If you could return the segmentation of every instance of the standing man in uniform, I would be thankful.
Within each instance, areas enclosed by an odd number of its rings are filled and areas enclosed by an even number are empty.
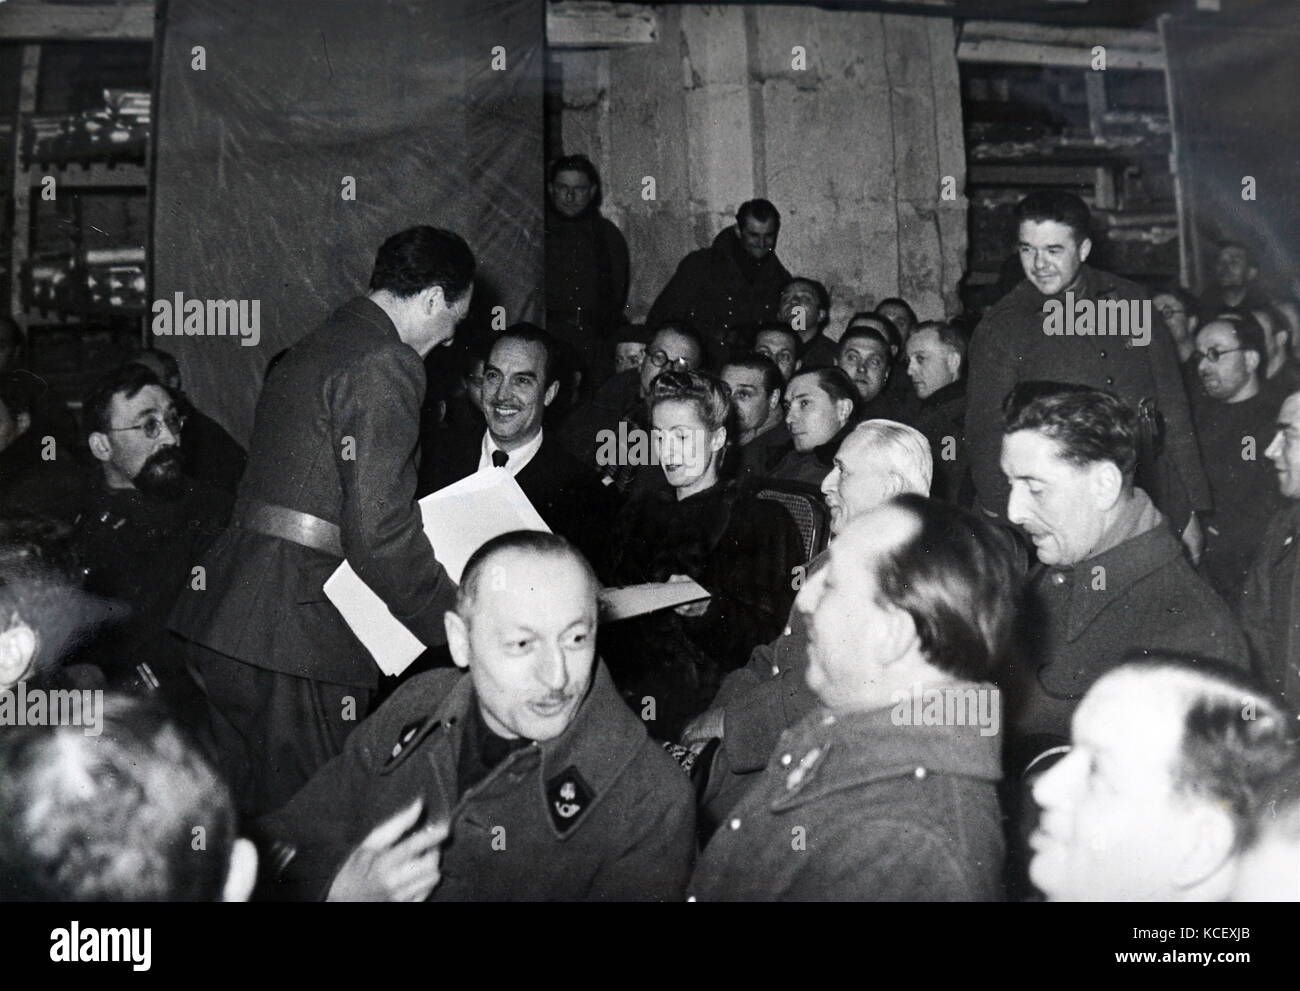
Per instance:
[[[1091,251],[1089,208],[1077,196],[1057,190],[1045,190],[1029,194],[1016,208],[1019,256],[1026,278],[988,311],[974,332],[969,353],[969,395],[965,423],[966,442],[979,507],[992,518],[1003,518],[1010,488],[999,470],[1004,400],[1019,381],[1044,381],[1077,384],[1114,393],[1140,413],[1139,481],[1196,557],[1200,557],[1201,533],[1196,514],[1211,509],[1211,497],[1202,466],[1174,343],[1141,286],[1084,264]],[[1076,311],[1096,315],[1088,324],[1072,319]]]
[[[341,749],[347,735],[367,713],[379,669],[322,589],[344,558],[398,619],[427,646],[443,643],[442,613],[453,604],[455,589],[424,532],[415,499],[419,412],[426,385],[423,359],[435,346],[449,342],[470,308],[476,260],[462,238],[449,231],[419,225],[392,236],[379,249],[367,295],[348,302],[287,352],[265,385],[257,409],[247,469],[242,481],[231,526],[201,560],[203,582],[191,581],[172,616],[172,628],[191,642],[191,661],[204,684],[220,762],[243,814],[258,814],[279,806]]]

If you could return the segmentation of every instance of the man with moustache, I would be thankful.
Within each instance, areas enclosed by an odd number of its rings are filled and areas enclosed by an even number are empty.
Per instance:
[[[73,545],[86,573],[86,591],[126,603],[130,616],[98,644],[93,656],[84,658],[101,666],[112,688],[161,691],[169,703],[182,709],[196,701],[192,682],[177,658],[176,644],[165,632],[166,619],[182,587],[191,580],[191,570],[230,518],[231,500],[224,492],[182,475],[183,418],[178,414],[174,397],[149,368],[127,363],[104,377],[85,400],[82,413],[85,438],[94,466],[80,466],[66,452],[33,468],[12,491],[9,508],[61,518],[73,524]]]
[[[1067,741],[1071,718],[1085,692],[1105,673],[1132,656],[1169,652],[1248,667],[1247,645],[1226,605],[1191,567],[1164,517],[1134,480],[1139,431],[1136,413],[1115,395],[1083,387],[1033,383],[1019,386],[1008,403],[1000,464],[1011,489],[1005,516],[1032,538],[1039,564],[1030,575],[1024,627],[1026,641],[1000,682],[1007,694],[1010,743],[1015,749],[1010,765],[1018,770],[1043,751]]]
[[[1263,330],[1250,314],[1224,313],[1208,321],[1197,332],[1192,360],[1203,389],[1192,405],[1202,460],[1214,502],[1214,510],[1204,518],[1205,549],[1201,562],[1203,572],[1225,601],[1234,602],[1239,596],[1257,546],[1272,514],[1281,507],[1272,468],[1263,454],[1270,440],[1278,403],[1262,386],[1267,353]]]
[[[681,900],[694,853],[693,794],[685,777],[623,701],[596,652],[598,582],[588,563],[561,536],[519,530],[487,541],[466,563],[455,608],[445,614],[447,643],[460,670],[437,670],[411,679],[350,737],[344,752],[320,770],[286,806],[261,821],[258,834],[273,847],[268,881],[278,898],[348,901],[569,901]]]
[[[367,293],[346,303],[289,349],[263,387],[232,525],[197,562],[204,580],[186,588],[171,618],[172,628],[188,640],[189,660],[202,676],[219,759],[241,813],[252,816],[279,806],[341,748],[348,734],[366,714],[378,685],[379,667],[324,592],[323,585],[345,559],[400,622],[428,647],[443,643],[442,614],[456,590],[426,536],[415,500],[417,445],[426,378],[422,361],[436,346],[449,344],[472,301],[476,259],[462,238],[450,231],[420,225],[392,235],[378,249]]]
[[[503,467],[510,472],[547,525],[579,547],[592,560],[600,560],[611,510],[611,498],[594,473],[563,448],[543,424],[545,413],[558,394],[555,343],[547,332],[529,323],[517,323],[507,328],[494,342],[484,365],[481,387],[486,428],[482,434],[450,437],[440,449],[428,452],[421,466],[419,494],[427,494],[474,473]]]

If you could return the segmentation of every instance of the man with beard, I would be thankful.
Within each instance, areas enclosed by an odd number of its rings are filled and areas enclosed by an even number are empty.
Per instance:
[[[214,486],[233,495],[247,463],[247,453],[222,426],[195,405],[185,392],[179,365],[175,357],[166,351],[154,349],[144,351],[132,358],[132,362],[150,368],[175,398],[180,413],[186,421],[186,440],[182,446],[183,470],[188,477]]]
[[[178,652],[165,630],[166,617],[201,554],[229,520],[231,501],[226,494],[183,475],[181,433],[184,420],[177,412],[173,396],[147,367],[128,363],[110,373],[94,389],[83,405],[83,430],[94,466],[77,465],[66,453],[37,466],[16,485],[9,506],[72,522],[74,550],[86,573],[86,591],[124,602],[130,608],[128,619],[97,644],[90,659],[100,666],[112,687],[160,691],[183,717],[185,708],[196,701],[193,683],[176,659]]]
[[[629,255],[626,241],[617,227],[600,213],[601,187],[598,171],[585,155],[567,155],[552,162],[548,172],[548,205],[546,215],[546,265],[547,325],[552,334],[577,352],[582,364],[597,386],[612,373],[611,336],[622,322],[629,284]]]

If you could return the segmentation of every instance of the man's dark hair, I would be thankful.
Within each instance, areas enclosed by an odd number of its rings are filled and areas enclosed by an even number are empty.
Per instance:
[[[964,359],[967,346],[965,337],[956,327],[946,321],[926,321],[917,325],[913,332],[913,336],[923,331],[934,331],[940,344],[952,350]]]
[[[733,355],[724,362],[723,369],[729,366],[759,372],[763,378],[763,387],[765,394],[769,395],[773,392],[781,393],[786,385],[778,367],[772,359],[766,355],[753,351],[745,351]]]
[[[547,173],[547,182],[554,182],[561,171],[577,171],[585,175],[594,187],[599,186],[600,182],[599,172],[589,158],[583,154],[573,154],[558,157],[550,163]]]
[[[800,377],[809,376],[815,377],[819,388],[829,396],[833,402],[848,400],[853,402],[855,414],[860,399],[854,383],[843,370],[835,366],[828,366],[795,371],[786,388]]]
[[[1171,655],[1130,655],[1123,670],[1125,674],[1148,676],[1172,675],[1181,679],[1190,696],[1173,771],[1174,792],[1196,797],[1229,811],[1236,825],[1236,849],[1240,850],[1250,839],[1262,796],[1277,775],[1296,754],[1295,743],[1288,735],[1289,715],[1258,688],[1253,679],[1224,661]]]
[[[880,301],[875,308],[875,313],[893,323],[900,334],[907,334],[917,326],[918,320],[916,313],[907,301],[899,297],[889,297]],[[887,307],[902,311],[905,326],[900,326],[895,318],[882,311]]]
[[[1251,247],[1242,241],[1234,240],[1224,240],[1217,245],[1216,252],[1216,257],[1226,250],[1231,249],[1238,249],[1244,254],[1248,267],[1257,268],[1258,264],[1255,252]]]
[[[95,432],[108,432],[112,427],[110,411],[113,398],[119,395],[130,401],[144,388],[152,385],[163,389],[175,401],[171,393],[150,368],[130,361],[116,368],[100,379],[84,402],[82,410],[82,433],[84,438]]]
[[[473,283],[476,265],[473,254],[464,240],[454,232],[429,226],[415,226],[391,236],[379,247],[369,285],[371,292],[388,291],[399,297],[408,297],[434,286],[442,287],[445,300],[449,304],[463,297]]]
[[[1055,189],[1045,189],[1032,192],[1019,202],[1014,213],[1017,230],[1024,221],[1039,222],[1055,222],[1067,226],[1071,231],[1077,246],[1089,237],[1091,218],[1089,209],[1082,199],[1073,193]]]
[[[1030,381],[1018,384],[1003,405],[1006,415],[1004,436],[1023,430],[1035,430],[1057,442],[1063,460],[1079,468],[1102,461],[1111,461],[1128,480],[1136,467],[1139,430],[1136,412],[1117,396],[1108,392],[1070,384]]]
[[[891,320],[877,313],[863,311],[859,311],[850,318],[840,338],[841,343],[855,331],[873,329],[886,340],[892,354],[898,353],[903,345],[903,338],[898,328]]]
[[[746,219],[751,218],[760,224],[766,224],[772,221],[776,221],[776,231],[780,230],[781,216],[779,210],[769,201],[765,199],[753,199],[741,204],[737,211],[736,218],[737,228],[743,227]]]
[[[692,342],[696,348],[699,355],[699,361],[702,366],[707,361],[708,353],[704,338],[698,329],[688,321],[677,319],[668,319],[657,325],[649,336],[647,345],[648,349],[653,343],[655,337],[662,332],[669,331]]]
[[[874,341],[882,347],[885,353],[886,359],[892,361],[891,345],[885,333],[876,327],[860,324],[844,331],[838,342],[837,354],[842,354],[850,341],[855,339]]]
[[[969,681],[989,680],[1002,664],[1011,647],[1021,579],[1008,543],[988,522],[961,508],[912,493],[894,498],[890,504],[912,516],[920,524],[915,534],[900,546],[882,556],[877,573],[880,600],[907,612],[915,623],[920,644],[929,662],[944,672]]]
[[[1252,350],[1258,354],[1259,363],[1255,374],[1263,381],[1269,358],[1265,332],[1261,324],[1252,314],[1233,311],[1218,314],[1204,321],[1197,329],[1198,334],[1213,323],[1225,323],[1231,326],[1235,332],[1240,347],[1247,351]],[[1278,328],[1284,331],[1285,327]]]
[[[178,360],[169,352],[159,349],[149,349],[138,352],[130,361],[146,363],[146,368],[150,356],[157,359],[164,370],[164,379],[174,378],[179,381],[181,376]]]
[[[1151,296],[1162,295],[1172,295],[1181,304],[1185,312],[1191,317],[1196,317],[1199,305],[1199,301],[1191,292],[1179,285],[1174,284],[1152,291]]]
[[[518,322],[507,327],[493,342],[485,359],[485,363],[490,357],[491,351],[503,340],[508,338],[541,347],[543,352],[542,386],[544,391],[556,379],[554,358],[556,343],[546,330],[530,322]]]
[[[82,726],[8,728],[0,737],[0,880],[4,900],[61,901],[218,901],[222,897],[236,834],[235,812],[227,788],[194,745],[183,736],[161,708],[143,700],[112,694],[102,697],[103,732],[98,736],[86,736]],[[200,828],[204,839],[197,849],[194,841]]]
[[[782,288],[782,293],[796,283],[802,283],[812,287],[817,297],[822,316],[822,324],[823,326],[829,317],[831,302],[829,291],[823,283],[810,277],[802,276],[796,276],[787,281]]]
[[[788,336],[790,340],[792,353],[797,357],[801,344],[801,340],[798,334],[788,324],[778,321],[763,321],[756,326],[753,333],[754,341],[750,343],[755,343],[758,335],[765,332],[778,332]]]
[[[465,619],[472,608],[487,566],[493,557],[507,551],[524,551],[538,556],[567,557],[577,562],[586,574],[594,593],[601,587],[593,569],[581,552],[562,536],[542,531],[516,530],[499,535],[484,543],[470,556],[462,572],[456,603],[456,613]]]

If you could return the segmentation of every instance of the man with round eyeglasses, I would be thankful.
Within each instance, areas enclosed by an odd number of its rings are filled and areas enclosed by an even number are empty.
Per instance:
[[[659,325],[651,338],[639,368],[618,373],[606,382],[590,399],[571,414],[562,431],[561,439],[565,447],[581,461],[595,467],[605,483],[620,493],[627,493],[640,474],[649,485],[663,476],[656,466],[638,463],[634,453],[638,448],[647,449],[644,443],[637,445],[638,437],[648,437],[649,425],[645,409],[645,399],[655,378],[664,371],[688,371],[702,368],[706,344],[690,323],[671,321]],[[638,468],[652,467],[654,471],[638,472]],[[609,457],[612,441],[614,456]]]
[[[181,588],[190,581],[192,567],[230,519],[231,499],[226,493],[182,474],[183,417],[177,412],[174,397],[149,368],[129,363],[109,373],[95,386],[82,407],[83,437],[93,461],[88,467],[76,463],[70,451],[52,446],[50,456],[16,483],[6,509],[50,515],[72,524],[74,550],[85,571],[86,591],[123,604],[122,621],[110,626],[82,659],[99,665],[112,688],[151,693],[158,692],[183,722],[202,704],[196,687],[180,663],[164,623]]]

